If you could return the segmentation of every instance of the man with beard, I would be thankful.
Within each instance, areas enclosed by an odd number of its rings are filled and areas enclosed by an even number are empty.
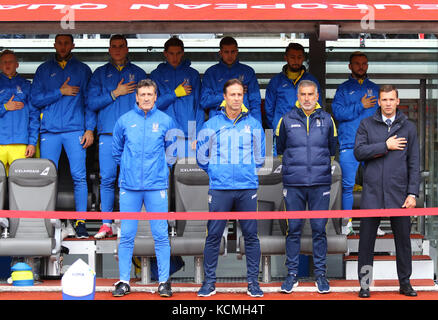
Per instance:
[[[298,85],[298,99],[295,106],[280,119],[277,132],[277,152],[283,155],[282,160],[283,192],[285,204],[287,211],[305,211],[307,206],[309,211],[318,210],[328,210],[330,201],[331,173],[331,162],[336,153],[337,141],[336,125],[330,115],[322,109],[318,102],[318,95],[317,86],[313,81],[305,80]],[[330,286],[326,276],[327,237],[326,230],[327,218],[311,218],[309,220],[312,231],[313,259],[315,280],[318,293],[330,293]],[[305,219],[287,219],[286,250],[286,266],[288,270],[288,274],[281,286],[281,292],[290,294],[298,284],[298,275],[301,231]]]
[[[298,84],[303,80],[310,80],[317,84],[318,92],[322,92],[319,83],[313,75],[307,72],[305,66],[302,65],[306,58],[304,47],[298,43],[290,43],[286,49],[284,57],[287,64],[283,66],[282,71],[270,80],[266,90],[265,101],[266,123],[269,128],[276,130],[280,118],[294,107],[297,100],[297,92]],[[321,94],[317,102],[322,106]]]
[[[88,108],[86,103],[88,82],[91,75],[91,69],[85,64],[80,61],[71,53],[75,46],[72,34],[58,34],[55,38],[54,47],[57,53],[37,68],[31,88],[31,102],[41,113],[40,141],[41,157],[52,160],[57,168],[62,148],[64,148],[68,158],[74,186],[75,210],[79,212],[87,212],[88,190],[86,175],[86,149],[93,144],[94,140],[93,132],[96,125],[96,114]],[[84,219],[77,219],[74,225],[77,238],[88,238]]]
[[[377,109],[376,98],[379,92],[379,86],[368,79],[367,75],[368,65],[368,59],[364,52],[357,52],[351,53],[349,67],[351,74],[348,80],[343,83],[338,87],[331,107],[335,119],[338,123],[338,132],[340,148],[340,156],[339,160],[342,172],[342,206],[343,210],[351,210],[353,207],[353,190],[355,182],[356,174],[359,164],[354,155],[355,136],[361,120],[373,115]],[[349,234],[353,233],[351,219],[349,219],[348,224],[343,229],[343,234]],[[381,229],[378,234],[381,235]]]

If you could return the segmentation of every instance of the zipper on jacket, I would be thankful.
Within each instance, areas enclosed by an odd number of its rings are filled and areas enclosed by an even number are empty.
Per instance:
[[[306,141],[307,147],[307,173],[310,178],[311,174],[310,176],[311,167],[310,169],[311,165],[310,147],[310,134],[309,136],[310,126],[307,131],[307,137],[306,135],[307,143]],[[307,121],[309,121],[309,117],[307,117]]]
[[[309,118],[310,120],[310,114],[308,117],[306,114],[306,132],[308,137],[309,135],[310,127],[310,123]]]
[[[14,134],[15,136],[14,129],[14,124],[15,114],[16,113],[12,112],[12,125],[11,130],[12,136],[11,134],[11,139],[14,139]],[[12,79],[9,79],[10,83],[8,84],[11,85],[12,83]],[[11,90],[13,87],[15,86],[11,86]],[[15,93],[13,90],[13,94],[15,95]]]
[[[238,121],[243,118],[242,111],[237,118],[235,120],[233,124],[233,127],[236,127]],[[235,167],[233,164],[233,186],[234,188],[235,174]],[[238,146],[239,148],[239,144],[238,142]],[[249,114],[249,109],[248,112]],[[239,157],[239,154],[238,155]]]
[[[142,189],[144,189],[144,153],[144,145],[146,141],[146,115],[147,117],[146,113],[143,118],[144,119],[143,126],[143,135],[142,152],[142,156],[141,177],[141,181]]]

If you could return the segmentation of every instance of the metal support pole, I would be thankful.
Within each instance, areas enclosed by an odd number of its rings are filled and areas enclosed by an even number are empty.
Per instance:
[[[419,138],[420,150],[420,172],[423,172],[425,170],[426,142],[426,89],[427,91],[426,84],[426,79],[420,79],[420,99],[418,109]],[[426,232],[426,216],[420,216],[418,220],[418,231],[424,236]],[[426,196],[425,191],[426,187],[423,179],[421,183],[422,187],[421,190],[423,193],[423,198],[426,202]]]
[[[196,284],[200,284],[203,282],[204,278],[203,258],[202,256],[201,256],[195,256],[194,259],[194,281]]]
[[[319,83],[322,91],[319,94],[324,105],[323,108],[327,111],[325,103],[326,94],[325,96],[326,80],[326,45],[326,41],[319,41],[316,33],[312,33],[309,37],[309,53],[308,57],[309,65],[309,72],[314,76],[315,76]]]
[[[141,257],[141,280],[137,283],[140,284],[151,284],[151,268],[150,257]]]
[[[262,281],[263,283],[267,283],[271,282],[271,256],[262,256]]]

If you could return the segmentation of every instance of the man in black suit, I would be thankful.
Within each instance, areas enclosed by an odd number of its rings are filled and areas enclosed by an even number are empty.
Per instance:
[[[363,188],[361,200],[361,209],[412,208],[416,207],[416,198],[419,194],[420,174],[420,164],[419,149],[416,126],[397,108],[400,102],[397,89],[391,85],[385,85],[380,87],[378,103],[380,107],[374,115],[361,121],[356,137],[354,149],[354,155],[358,161],[364,161]],[[395,242],[397,271],[400,287],[400,293],[409,296],[417,296],[409,281],[412,271],[412,258],[410,238],[411,222],[409,216],[390,217]],[[380,217],[372,217],[368,218],[361,218],[360,231],[358,273],[361,286],[359,297],[365,298],[370,296],[369,285],[372,281],[366,281],[372,274],[373,257],[376,234],[380,221]]]

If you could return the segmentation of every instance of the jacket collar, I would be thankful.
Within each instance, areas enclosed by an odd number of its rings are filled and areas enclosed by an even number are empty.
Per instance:
[[[174,67],[166,61],[166,62],[160,64],[159,67],[160,68],[168,68],[173,70],[177,70],[185,68],[190,66],[191,65],[191,61],[188,59],[183,59],[177,67]]]
[[[145,116],[145,114],[143,110],[139,108],[139,107],[136,102],[135,105],[135,109],[134,107],[135,112],[143,117]],[[153,107],[149,112],[147,112],[146,116],[149,116],[155,113],[155,112],[157,108],[155,103]]]
[[[70,61],[72,61],[77,60],[71,52],[67,58],[63,60],[59,59],[58,55],[55,52],[53,59],[54,62],[63,69],[65,68]]]
[[[125,63],[122,65],[118,65],[113,61],[114,60],[110,58],[109,63],[115,68],[119,71],[122,71],[124,68],[130,64],[130,62],[128,58],[126,58]]]
[[[232,68],[237,65],[239,64],[239,60],[237,58],[236,61],[230,66],[224,63],[222,59],[220,59],[219,62],[219,64],[223,66],[224,67],[228,68]]]
[[[239,115],[234,121],[235,122],[241,118],[248,115],[249,113],[249,111],[243,103],[242,102],[241,108],[241,112]],[[226,108],[225,110],[226,102],[224,99],[220,106],[221,113],[228,119],[229,119],[228,115],[226,113]]]
[[[395,124],[398,123],[402,123],[409,118],[403,113],[403,112],[398,109],[397,108],[395,119],[393,123]],[[373,120],[383,123],[381,110],[380,106],[376,111],[372,117],[373,117]]]
[[[0,75],[5,78],[11,80],[17,77],[18,75],[17,71],[14,76],[10,77],[1,72]]]
[[[282,72],[286,75],[287,75],[288,66],[286,63],[282,68]],[[307,70],[305,66],[303,64],[301,67],[301,72],[304,74]]]
[[[352,81],[356,82],[354,83],[359,83],[358,79],[354,78],[350,73],[349,78],[349,80]],[[368,76],[366,76],[363,80],[362,84],[363,83],[368,82],[369,80]]]

